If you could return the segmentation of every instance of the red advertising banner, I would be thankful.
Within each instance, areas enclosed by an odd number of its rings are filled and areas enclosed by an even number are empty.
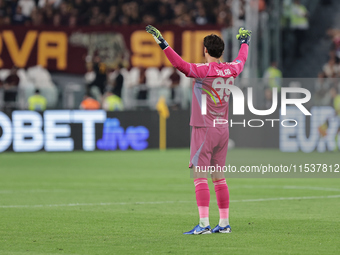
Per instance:
[[[31,66],[40,65],[51,71],[57,71],[81,74],[86,72],[86,57],[90,58],[95,56],[99,56],[103,62],[110,66],[114,67],[120,62],[130,66],[155,67],[170,66],[170,64],[152,37],[145,30],[145,26],[93,27],[75,27],[77,28],[48,26],[40,27],[14,26],[2,26],[0,29],[0,68],[10,68],[14,65],[20,68],[26,68]],[[164,37],[173,48],[181,55],[183,59],[189,62],[203,62],[203,38],[207,35],[213,33],[220,35],[221,28],[214,26],[194,26],[189,28],[185,28],[171,25],[159,27]]]

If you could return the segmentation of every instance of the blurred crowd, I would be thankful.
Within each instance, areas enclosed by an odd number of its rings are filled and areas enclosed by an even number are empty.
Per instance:
[[[87,73],[85,74],[86,86],[85,90],[86,90],[83,100],[80,105],[80,109],[89,110],[104,109],[108,111],[119,111],[123,110],[122,96],[122,92],[123,88],[124,78],[121,72],[123,67],[120,63],[115,70],[109,76],[110,72],[105,63],[101,61],[100,57],[96,56],[93,61],[87,62]]]
[[[9,113],[17,109],[27,109],[37,111],[43,111],[49,108],[56,108],[59,96],[59,92],[57,86],[52,81],[50,73],[46,69],[39,66],[32,67],[27,70],[19,69],[14,65],[10,70],[6,69],[0,69],[0,110]],[[123,110],[123,105],[121,96],[124,78],[120,72],[121,65],[116,70],[115,76],[107,85],[107,79],[106,68],[101,66],[101,63],[94,63],[93,79],[87,85],[85,89],[85,95],[80,105],[73,106],[88,110],[103,109],[110,111],[119,111]],[[96,89],[91,90],[94,86]]]
[[[0,110],[9,113],[17,109],[27,109],[41,111],[45,110],[47,108],[51,108],[56,105],[58,98],[58,90],[51,77],[50,73],[46,69],[39,66],[33,66],[27,69],[20,69],[14,66],[10,69],[0,68]]]
[[[87,62],[87,71],[85,75],[86,86],[85,88],[86,92],[84,100],[93,103],[95,99],[98,103],[95,104],[97,109],[102,108],[110,111],[128,109],[147,109],[156,102],[153,101],[158,99],[161,90],[166,94],[168,105],[173,109],[179,109],[181,104],[181,81],[179,73],[174,67],[167,67],[162,69],[163,78],[159,77],[160,71],[156,68],[145,68],[141,66],[134,67],[129,70],[125,68],[120,64],[113,70],[108,68],[105,63],[101,61],[100,56],[95,56],[92,61]],[[108,107],[107,97],[111,97],[111,107]],[[92,109],[92,105],[88,107],[84,105],[83,109]],[[152,81],[155,81],[154,77],[158,77],[156,84],[152,84]],[[124,98],[127,105],[123,105]]]
[[[1,104],[1,108],[4,107],[4,110],[8,110],[6,108],[16,107],[15,106],[15,104],[18,92],[18,88],[20,80],[20,79],[17,73],[18,69],[14,66],[13,66],[9,73],[5,76],[3,80],[0,77],[0,101],[4,102],[4,105]]]
[[[288,57],[295,58],[299,58],[303,56],[303,51],[302,44],[306,36],[306,34],[309,28],[309,12],[306,7],[306,6],[302,4],[300,0],[283,0],[282,11],[281,23],[282,27],[282,36],[283,40],[282,44],[283,48],[283,55],[286,60]],[[294,48],[292,50],[292,44]]]
[[[318,75],[318,79],[315,86],[315,105],[325,106],[330,105],[334,106],[335,99],[340,96],[340,30],[336,29],[331,29],[327,31],[328,36],[332,39],[332,45],[329,54],[329,60],[323,66],[321,70]]]
[[[173,24],[183,26],[196,25],[216,24],[228,27],[232,25],[231,0],[188,0],[184,1],[180,0],[82,0],[0,0],[0,25],[8,24],[23,25],[44,25],[63,26],[90,25],[123,25],[146,24]],[[245,12],[244,7],[245,0],[240,0],[240,19],[244,19]],[[259,0],[259,7],[260,11],[266,10],[266,3],[270,0]]]

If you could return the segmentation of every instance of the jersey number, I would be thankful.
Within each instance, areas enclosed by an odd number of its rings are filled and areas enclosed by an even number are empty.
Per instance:
[[[221,100],[225,99],[225,102],[228,102],[230,95],[231,92],[230,91],[226,86],[227,85],[234,85],[234,77],[229,77],[228,79],[224,78],[215,78],[212,84],[212,88],[215,89]],[[218,100],[218,98],[214,96],[215,100],[219,101]]]

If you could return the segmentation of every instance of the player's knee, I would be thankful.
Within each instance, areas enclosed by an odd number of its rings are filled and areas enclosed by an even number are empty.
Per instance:
[[[226,182],[225,178],[212,178],[212,180],[215,185],[217,184],[221,184],[224,183],[222,184],[226,183]]]

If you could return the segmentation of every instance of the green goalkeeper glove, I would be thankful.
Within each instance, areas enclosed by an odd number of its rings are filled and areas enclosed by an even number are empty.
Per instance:
[[[169,46],[165,39],[162,36],[162,35],[159,30],[154,27],[150,25],[146,26],[146,31],[151,34],[162,49],[162,50],[166,49]]]
[[[251,38],[251,34],[252,32],[241,27],[239,30],[239,34],[235,36],[237,37],[236,38],[240,41],[240,44],[247,43],[245,44],[249,45]]]

